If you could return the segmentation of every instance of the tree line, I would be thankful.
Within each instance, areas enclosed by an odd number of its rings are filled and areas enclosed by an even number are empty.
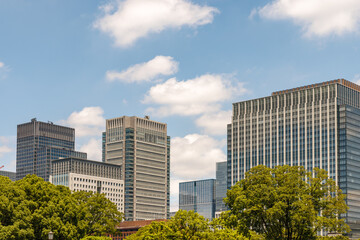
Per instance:
[[[229,210],[222,213],[221,217],[210,222],[193,211],[187,212],[180,209],[173,218],[166,222],[154,222],[147,226],[142,228],[135,234],[131,235],[127,239],[133,240],[137,239],[142,240],[182,239],[184,240],[211,239],[258,240],[306,240],[335,239],[340,240],[349,238],[342,235],[350,231],[349,227],[340,216],[346,212],[348,208],[345,202],[345,196],[335,183],[334,179],[329,178],[325,170],[316,169],[312,172],[307,172],[303,167],[293,166],[280,166],[273,168],[262,166],[256,166],[246,173],[246,177],[235,185],[227,192],[227,196],[224,200]],[[327,233],[336,233],[337,237],[319,237],[320,232]]]
[[[68,187],[62,186],[56,186],[34,175],[29,175],[24,178],[14,182],[6,177],[0,176],[0,240],[46,240],[50,231],[54,232],[54,240],[77,240],[89,236],[101,236],[107,233],[115,233],[117,224],[122,221],[123,215],[117,209],[116,205],[109,200],[102,194],[82,191],[78,192],[71,192]]]
[[[153,222],[149,225],[140,229],[136,234],[131,235],[126,239],[152,240],[173,239],[194,240],[201,239],[210,240],[214,239],[255,240],[325,240],[329,237],[319,237],[319,232],[334,233],[340,235],[329,239],[349,239],[341,235],[351,232],[342,216],[348,208],[345,202],[345,196],[335,183],[333,179],[329,178],[325,170],[316,169],[312,172],[307,172],[303,167],[293,166],[280,166],[273,168],[262,166],[257,166],[248,171],[245,178],[228,190],[227,196],[224,200],[229,210],[222,213],[221,217],[210,221],[192,211],[179,210],[174,217],[167,221],[159,222]],[[116,206],[102,194],[90,192],[71,192],[67,186],[56,186],[34,175],[29,175],[23,179],[13,182],[9,178],[0,176],[0,240],[46,240],[50,231],[54,232],[54,240],[105,239],[95,237],[115,233],[117,224],[123,219],[123,215],[118,211]]]

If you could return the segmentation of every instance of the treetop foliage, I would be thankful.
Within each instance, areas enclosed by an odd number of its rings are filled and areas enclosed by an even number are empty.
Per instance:
[[[51,230],[54,234],[54,240],[68,240],[79,239],[88,235],[101,235],[115,232],[115,225],[122,220],[122,214],[118,212],[116,206],[102,194],[85,192],[78,192],[72,193],[66,186],[56,186],[34,175],[28,175],[24,179],[13,182],[8,178],[0,176],[0,240],[35,240],[48,239],[48,234]]]
[[[250,229],[256,233],[264,235],[266,239],[292,239],[307,240],[316,239],[318,231],[322,231],[344,233],[350,230],[344,219],[339,218],[341,214],[346,213],[347,207],[344,200],[345,196],[337,186],[333,179],[329,178],[325,170],[315,169],[314,172],[307,172],[303,167],[293,166],[279,166],[272,169],[264,166],[256,166],[246,173],[246,177],[231,188],[227,193],[227,197],[225,201],[230,210],[223,215],[224,221],[227,227],[237,229],[239,233],[249,236]]]

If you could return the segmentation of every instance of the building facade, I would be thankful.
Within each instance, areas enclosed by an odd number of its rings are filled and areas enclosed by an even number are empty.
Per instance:
[[[9,180],[16,181],[16,172],[15,172],[0,170],[0,176],[10,177],[9,178],[11,179]]]
[[[24,178],[27,174],[35,174],[40,177],[42,177],[45,181],[49,181],[49,177],[51,173],[51,163],[52,161],[60,158],[73,157],[87,158],[87,153],[75,152],[75,129],[57,125],[50,122],[48,123],[37,121],[35,117],[28,123],[21,124],[17,126],[17,141],[16,170],[17,174],[16,176],[17,180]]]
[[[224,162],[217,162],[216,165],[216,179],[215,196],[216,212],[220,213],[227,210],[227,208],[223,200],[226,196],[227,190],[227,163],[226,161]]]
[[[264,165],[271,167],[281,165],[304,166],[308,171],[312,171],[314,167],[325,169],[347,196],[346,200],[349,207],[348,213],[344,216],[351,228],[353,236],[359,236],[360,227],[360,86],[343,79],[336,80],[272,93],[272,96],[242,102],[234,103],[232,121],[227,127],[228,143],[228,188],[243,179],[247,170],[258,165]]]
[[[77,191],[96,192],[105,194],[106,197],[115,204],[120,212],[124,212],[124,182],[122,179],[121,170],[121,166],[112,164],[89,160],[73,158],[66,158],[64,159],[52,160],[52,174],[49,181],[55,185],[61,185],[69,187],[73,191]]]
[[[179,209],[188,211],[192,210],[198,213],[204,217],[210,220],[215,217],[215,179],[207,179],[203,180],[179,183]]]
[[[106,137],[104,146],[105,148],[105,162],[121,165],[125,184],[125,220],[130,221],[160,219],[168,219],[170,204],[170,138],[167,134],[167,124],[151,121],[148,116],[144,118],[123,116],[119,118],[110,119],[106,121]]]

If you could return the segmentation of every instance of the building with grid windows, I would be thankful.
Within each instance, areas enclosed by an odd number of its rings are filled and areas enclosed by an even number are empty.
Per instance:
[[[216,213],[220,213],[224,211],[228,210],[223,200],[226,196],[227,190],[227,163],[226,161],[224,162],[217,162],[216,165],[216,182],[215,193]]]
[[[73,158],[65,158],[65,159],[52,160],[52,174],[49,181],[55,185],[61,185],[69,187],[73,191],[77,191],[96,192],[105,194],[106,197],[115,204],[120,212],[124,212],[124,182],[122,179],[121,170],[121,166],[113,164],[109,164],[97,161]]]
[[[124,116],[122,117],[106,120],[106,137],[103,145],[105,154],[105,162],[121,165],[125,184],[125,207],[124,211],[126,221],[132,221],[158,219],[168,219],[170,203],[170,138],[167,134],[167,125],[163,123],[152,121],[147,117],[144,118]]]
[[[198,213],[204,217],[210,220],[215,217],[215,179],[205,179],[207,180],[192,181],[179,183],[179,209],[188,211],[192,210]]]
[[[47,123],[38,121],[34,118],[28,123],[21,124],[17,126],[17,141],[16,170],[17,174],[16,176],[17,180],[24,178],[27,174],[35,174],[40,177],[42,177],[45,181],[49,181],[49,177],[51,172],[51,161],[61,158],[72,157],[86,158],[88,154],[74,151],[75,147],[75,129],[57,125],[56,125],[51,122]]]
[[[9,178],[11,179],[9,180],[16,181],[16,172],[15,172],[0,170],[0,176],[10,177]]]
[[[344,216],[351,228],[353,237],[359,237],[360,229],[360,86],[343,79],[336,80],[272,93],[272,95],[267,97],[234,103],[233,108],[232,122],[228,125],[227,132],[228,143],[227,147],[228,153],[228,188],[244,178],[246,171],[253,167],[261,164],[270,167],[281,165],[301,165],[310,172],[315,167],[327,170],[331,179],[332,177],[347,196],[346,200],[349,207],[348,213]]]

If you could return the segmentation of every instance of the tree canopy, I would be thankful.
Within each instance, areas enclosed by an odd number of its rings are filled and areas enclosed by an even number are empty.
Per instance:
[[[317,233],[322,230],[330,232],[344,233],[350,230],[348,226],[339,216],[347,211],[347,207],[344,200],[345,196],[336,185],[333,179],[329,178],[325,170],[315,169],[312,173],[305,171],[303,167],[292,166],[279,166],[272,169],[264,166],[256,166],[246,173],[246,177],[231,188],[227,193],[227,197],[225,201],[230,210],[222,216],[225,225],[230,228],[237,229],[239,233],[250,236],[250,230],[262,235],[267,239],[288,239],[309,240],[317,238]]]
[[[116,224],[122,220],[122,214],[118,212],[116,206],[102,194],[85,192],[78,192],[72,193],[67,187],[61,186],[56,186],[34,175],[29,175],[23,179],[13,182],[9,178],[0,176],[0,240],[35,240],[48,239],[48,234],[51,230],[54,234],[54,240],[67,240],[80,239],[88,235],[95,235],[100,236],[106,233],[114,233]]]
[[[129,236],[125,239],[134,240],[165,240],[169,239],[178,240],[201,240],[199,239],[208,240],[225,240],[229,239],[240,240],[249,240],[235,231],[236,230],[217,228],[220,226],[216,224],[211,225],[211,223],[203,217],[193,211],[179,210],[170,220],[166,221],[153,221],[150,225],[140,228],[138,232]]]

